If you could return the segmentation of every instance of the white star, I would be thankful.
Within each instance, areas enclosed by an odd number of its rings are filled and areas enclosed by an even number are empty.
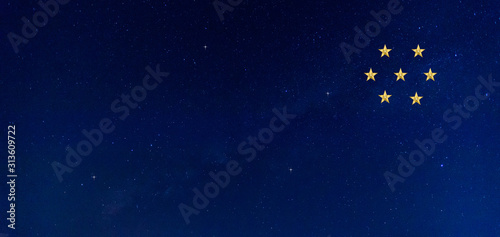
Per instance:
[[[205,45],[203,46],[205,50],[207,49],[207,45]]]

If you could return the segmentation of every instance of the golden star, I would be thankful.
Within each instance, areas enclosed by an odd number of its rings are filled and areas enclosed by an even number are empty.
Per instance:
[[[367,81],[371,79],[373,79],[375,81],[374,77],[377,73],[372,72],[372,70],[370,67],[370,71],[367,73],[364,74],[368,76]]]
[[[414,57],[419,56],[423,57],[422,52],[426,49],[420,49],[419,45],[417,45],[417,49],[412,49],[415,53]]]
[[[403,73],[401,67],[400,70],[398,73],[394,73],[396,76],[397,74],[397,82],[399,79],[403,79],[401,80],[405,81],[404,76],[408,73]]]
[[[389,101],[389,97],[393,96],[392,95],[388,95],[384,89],[384,93],[385,94],[381,95],[378,96],[382,98],[381,104],[382,103],[385,101],[387,101],[387,103],[391,103]]]
[[[430,69],[428,73],[424,73],[427,77],[426,81],[430,79],[433,79],[431,80],[435,81],[434,79],[434,75],[438,74],[437,73],[433,73],[431,69]]]
[[[378,50],[382,52],[381,58],[382,57],[385,55],[388,57],[389,57],[389,52],[393,49],[387,49],[386,45],[385,44],[383,49],[380,49]]]
[[[409,97],[414,100],[413,101],[412,105],[416,103],[418,103],[420,106],[420,99],[424,97],[420,96],[418,96],[417,92],[416,92],[414,97]]]

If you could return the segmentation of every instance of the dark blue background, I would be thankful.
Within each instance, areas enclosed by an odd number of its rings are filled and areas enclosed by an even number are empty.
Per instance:
[[[19,236],[500,236],[500,125],[500,89],[480,104],[478,110],[455,131],[442,118],[443,112],[473,93],[480,75],[499,81],[499,39],[500,7],[498,1],[401,1],[403,9],[348,65],[339,47],[340,42],[353,44],[354,26],[362,28],[373,19],[369,12],[387,9],[387,1],[244,1],[220,21],[210,1],[85,1],[71,0],[15,55],[7,38],[9,32],[20,34],[22,15],[30,18],[39,8],[35,1],[3,1],[0,5],[0,48],[1,127],[4,135],[10,122],[16,125],[17,170],[16,231],[7,230],[7,203],[2,202],[1,232]],[[241,161],[242,172],[186,226],[177,206],[182,202],[190,204],[194,187],[202,188],[210,179],[208,172],[222,170],[229,159]],[[74,147],[83,137],[80,130],[96,128],[103,117],[114,118],[116,129],[59,184],[51,165],[53,161],[64,162],[68,145]],[[383,175],[385,171],[397,172],[398,158],[417,148],[412,140],[429,138],[432,130],[441,126],[449,137],[403,184],[397,184],[394,194],[388,187]],[[116,120],[109,107],[112,101],[142,82],[146,65],[157,65],[171,73],[125,121]],[[284,107],[298,116],[249,164],[237,151],[238,144],[267,126],[275,108]],[[390,58],[380,58],[379,50],[385,44],[391,49]],[[375,82],[365,80],[369,67],[378,73]],[[406,82],[394,80],[400,67],[407,73]],[[415,90],[422,96],[421,105],[410,105]],[[424,49],[423,58],[412,56],[417,43]],[[391,95],[390,104],[379,102],[384,89]],[[433,81],[424,81],[429,68],[438,73]],[[5,200],[9,189],[4,182],[0,199]]]

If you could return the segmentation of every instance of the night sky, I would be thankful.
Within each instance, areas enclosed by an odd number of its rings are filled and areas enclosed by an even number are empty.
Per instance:
[[[500,3],[496,1],[457,0],[419,1],[326,1],[250,1],[242,0],[196,1],[114,0],[110,1],[40,0],[19,1],[5,0],[0,3],[0,66],[1,136],[7,137],[9,124],[15,127],[15,201],[9,201],[8,145],[6,140],[0,145],[2,170],[0,236],[303,236],[307,237],[348,236],[500,236],[500,66]],[[9,209],[15,203],[15,229],[9,228]],[[373,80],[366,80],[370,67],[376,74]],[[434,80],[425,80],[430,68],[435,73]],[[388,57],[380,54],[385,45],[391,50]],[[380,100],[385,91],[391,96],[388,103]],[[412,98],[417,93],[423,98],[412,106]],[[404,80],[396,80],[399,69],[406,74]],[[417,45],[424,50],[421,56],[414,56]]]

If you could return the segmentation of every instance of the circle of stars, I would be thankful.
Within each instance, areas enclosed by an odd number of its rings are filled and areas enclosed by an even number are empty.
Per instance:
[[[364,73],[367,77],[367,81],[371,80],[375,81],[375,75],[379,74],[378,73],[373,71],[371,67],[368,72]],[[405,81],[405,80],[404,76],[408,73],[402,71],[402,67],[398,72],[393,73],[397,76],[396,81],[400,80]],[[378,50],[383,54],[381,54],[381,58],[385,56],[390,57],[389,52],[393,49],[388,49],[385,43],[383,48]],[[388,94],[384,89],[384,93],[378,96],[382,98],[381,103],[386,102],[390,104],[389,99],[392,95]],[[415,92],[415,96],[411,96],[409,97],[413,100],[412,105],[416,103],[420,104],[421,106],[420,99],[424,98],[421,96],[419,96],[417,92]],[[433,72],[430,68],[428,73],[422,73],[427,76],[426,81],[431,80],[435,81],[434,77],[437,73]],[[418,44],[416,49],[411,49],[415,52],[414,57],[415,57],[419,56],[423,58],[423,54],[421,53],[426,49],[421,49],[419,45]],[[326,94],[329,95],[329,93]]]

